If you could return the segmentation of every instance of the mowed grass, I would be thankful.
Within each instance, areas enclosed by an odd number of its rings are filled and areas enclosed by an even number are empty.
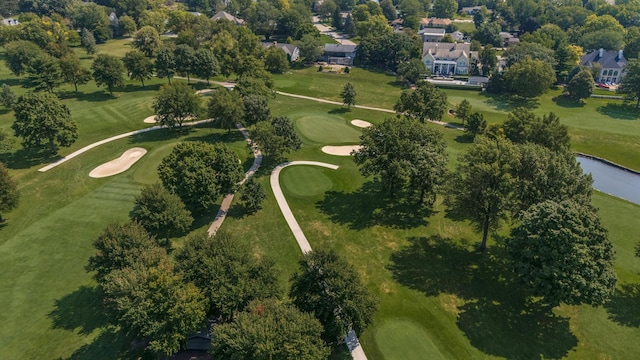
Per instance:
[[[350,158],[326,155],[318,150],[322,145],[303,138],[302,150],[288,156],[288,160],[317,160],[339,165],[338,170],[302,166],[289,168],[281,174],[280,181],[291,208],[313,248],[333,247],[353,264],[368,287],[381,300],[373,325],[359,336],[369,359],[496,358],[522,359],[553,358],[583,359],[588,358],[629,358],[640,352],[640,346],[633,340],[640,335],[640,311],[628,310],[629,305],[640,301],[638,294],[640,263],[633,255],[640,206],[598,193],[594,193],[594,203],[599,209],[617,253],[616,268],[621,280],[620,289],[609,306],[597,308],[586,306],[562,306],[550,312],[527,305],[523,290],[510,271],[502,245],[508,230],[508,224],[491,240],[488,252],[481,254],[473,251],[480,238],[467,224],[448,217],[439,198],[432,213],[409,204],[393,204],[376,183],[361,176]],[[262,210],[251,216],[242,216],[238,204],[223,227],[253,245],[256,253],[274,257],[283,273],[281,278],[284,285],[295,270],[300,251],[272,197],[268,179],[269,172],[266,165],[257,178],[269,194]],[[271,106],[275,115],[288,114],[287,109],[302,109],[319,117],[335,115],[335,106],[300,100],[277,97]],[[444,132],[451,158],[464,151],[469,144],[456,141],[461,132],[438,127]],[[384,116],[361,110],[355,113],[343,113],[345,123],[355,117],[376,123]],[[323,194],[318,191],[328,186],[326,179],[332,180],[331,188]],[[311,173],[319,178],[315,181],[308,180]],[[411,327],[405,334],[398,329]],[[296,122],[303,117],[290,116]]]

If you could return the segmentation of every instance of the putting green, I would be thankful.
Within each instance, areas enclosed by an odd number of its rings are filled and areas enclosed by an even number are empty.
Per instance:
[[[325,170],[307,166],[293,166],[283,170],[280,178],[281,186],[285,189],[287,194],[300,197],[314,196],[322,194],[327,191],[330,190],[333,185],[333,181],[322,172]]]
[[[378,347],[386,360],[424,359],[427,360],[446,359],[429,337],[425,330],[418,324],[412,321],[404,319],[396,319],[386,322],[378,328],[375,334],[375,339]]]
[[[323,115],[306,115],[295,119],[295,125],[300,134],[305,138],[313,142],[324,144],[335,144],[346,143],[350,144],[359,143],[360,131],[346,124],[345,120],[339,116]]]

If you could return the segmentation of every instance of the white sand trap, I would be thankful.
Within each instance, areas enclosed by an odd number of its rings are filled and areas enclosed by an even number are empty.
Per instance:
[[[196,91],[196,94],[205,94],[210,93],[216,90],[212,89],[203,89],[201,90]]]
[[[355,119],[351,121],[351,123],[352,125],[363,128],[367,128],[371,126],[372,125],[370,122],[357,119]]]
[[[93,178],[100,178],[115,175],[123,172],[130,168],[135,163],[144,155],[146,154],[147,150],[143,148],[135,147],[137,148],[132,148],[126,151],[118,158],[103,164],[97,167],[90,172],[89,176]]]
[[[360,149],[362,147],[359,145],[348,145],[344,146],[324,146],[321,150],[325,153],[332,155],[341,156],[350,156],[352,151],[356,151]]]
[[[157,122],[156,117],[156,115],[151,115],[153,116],[150,116],[144,119],[144,123],[155,123]]]

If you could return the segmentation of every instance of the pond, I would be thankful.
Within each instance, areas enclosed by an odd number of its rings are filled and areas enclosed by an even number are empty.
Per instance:
[[[632,172],[599,160],[579,155],[576,157],[582,168],[585,173],[591,173],[594,181],[593,188],[616,197],[622,198],[634,203],[640,204],[640,174]]]

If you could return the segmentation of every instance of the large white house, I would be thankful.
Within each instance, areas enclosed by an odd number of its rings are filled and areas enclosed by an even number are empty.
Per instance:
[[[466,75],[470,73],[472,59],[477,57],[477,52],[471,52],[469,44],[434,42],[426,42],[423,44],[422,61],[432,74],[449,76],[454,75]]]
[[[598,63],[602,68],[598,76],[594,80],[597,82],[605,83],[603,82],[619,83],[624,75],[624,67],[627,63],[627,61],[624,57],[623,50],[615,51],[606,51],[602,48],[585,55],[581,58],[581,65],[591,68],[594,63]]]

